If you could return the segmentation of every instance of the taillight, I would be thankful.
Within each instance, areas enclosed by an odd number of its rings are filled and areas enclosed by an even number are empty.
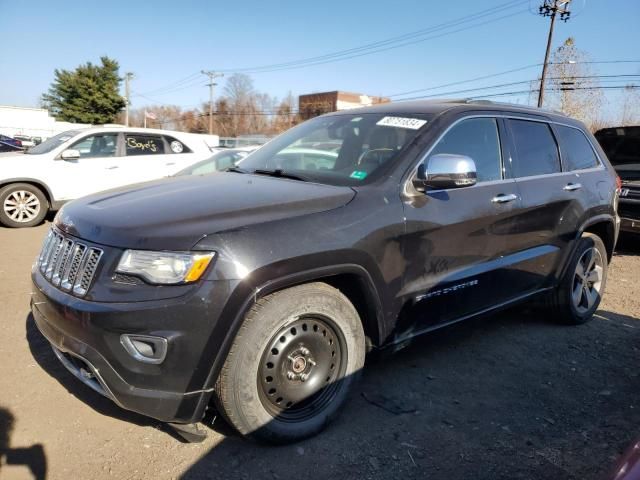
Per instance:
[[[622,181],[620,177],[618,176],[616,176],[616,189],[618,193],[620,193],[622,189]]]

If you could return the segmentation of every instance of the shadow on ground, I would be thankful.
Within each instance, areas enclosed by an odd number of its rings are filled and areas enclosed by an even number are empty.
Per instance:
[[[45,480],[47,471],[47,461],[43,446],[39,444],[35,444],[30,447],[24,448],[11,448],[11,435],[14,429],[15,419],[12,413],[7,409],[0,406],[0,472],[16,466],[26,466],[36,480]]]
[[[571,327],[552,324],[535,312],[520,309],[454,326],[420,339],[401,353],[368,361],[362,380],[339,418],[317,437],[290,446],[270,447],[247,442],[223,427],[226,437],[183,474],[183,479],[228,478],[346,478],[517,479],[602,479],[620,454],[637,435],[640,424],[640,387],[637,368],[640,325],[639,319],[601,310],[590,324]]]

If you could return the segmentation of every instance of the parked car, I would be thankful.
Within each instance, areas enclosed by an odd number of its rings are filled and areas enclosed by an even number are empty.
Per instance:
[[[223,149],[217,152],[209,158],[201,161],[182,170],[176,173],[175,176],[196,175],[208,174],[225,170],[236,165],[252,152],[258,149],[259,146],[246,147]]]
[[[609,160],[614,167],[622,181],[618,212],[621,218],[621,230],[628,232],[640,233],[640,126],[627,126],[602,129],[596,132],[595,136],[605,152]]]
[[[214,408],[243,435],[269,442],[295,441],[321,431],[339,411],[359,375],[368,350],[408,345],[414,337],[459,321],[535,298],[546,310],[545,318],[576,325],[591,320],[605,290],[608,266],[618,234],[616,173],[584,124],[556,113],[513,105],[465,102],[405,102],[380,105],[317,117],[287,131],[243,160],[240,168],[213,175],[175,177],[92,195],[65,205],[57,215],[32,272],[31,307],[36,324],[63,363],[79,379],[124,408],[193,430],[208,408]],[[296,146],[320,139],[342,143],[335,156],[310,161]]]
[[[13,138],[20,141],[22,145],[22,147],[27,148],[28,148],[32,147],[41,142],[42,141],[38,142],[36,140],[37,137],[32,137],[25,135],[14,135]]]
[[[12,152],[21,151],[24,149],[23,145],[21,141],[12,137],[0,134],[0,152]]]
[[[0,224],[10,227],[29,227],[39,224],[48,212],[58,210],[65,202],[94,192],[171,175],[179,170],[210,156],[215,145],[215,137],[161,130],[114,127],[96,127],[63,132],[22,153],[5,153],[0,156]]]

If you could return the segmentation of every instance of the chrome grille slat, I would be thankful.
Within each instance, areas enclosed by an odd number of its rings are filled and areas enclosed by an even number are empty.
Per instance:
[[[79,243],[75,245],[72,255],[71,261],[69,261],[62,278],[61,285],[61,289],[68,291],[72,288],[81,264],[87,251],[87,247],[84,245]]]
[[[85,257],[81,269],[81,275],[79,272],[73,287],[73,293],[83,297],[87,292],[97,269],[99,261],[102,255],[102,251],[94,248],[90,248]]]
[[[49,280],[51,280],[55,266],[56,266],[58,257],[62,249],[64,240],[62,236],[57,236],[56,241],[55,239],[54,245],[45,273],[45,277]]]
[[[38,258],[38,268],[45,278],[55,286],[81,297],[86,295],[92,283],[98,268],[103,251],[95,247],[90,247],[71,238],[64,236],[52,229],[47,236],[43,244],[42,250]]]
[[[52,282],[55,286],[60,285],[61,279],[62,274],[66,266],[68,260],[69,254],[74,246],[74,242],[70,240],[67,239],[63,240],[61,249],[57,259],[56,264],[53,269]]]

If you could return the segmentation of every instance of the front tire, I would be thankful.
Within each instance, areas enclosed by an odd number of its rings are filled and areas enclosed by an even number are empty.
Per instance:
[[[36,226],[42,222],[48,211],[48,202],[46,197],[42,191],[33,185],[25,183],[16,183],[5,186],[0,191],[0,223],[6,227],[15,228],[23,228]]]
[[[363,367],[365,354],[365,339],[359,315],[351,303],[340,291],[323,283],[311,283],[283,290],[260,299],[248,313],[232,345],[216,384],[216,405],[221,414],[242,434],[256,440],[272,443],[289,443],[314,435],[323,429],[337,414]]]
[[[586,233],[579,239],[573,256],[570,261],[565,274],[557,288],[547,298],[547,306],[552,316],[557,320],[566,324],[582,324],[591,320],[600,303],[605,290],[608,270],[608,257],[604,243],[597,235]]]

